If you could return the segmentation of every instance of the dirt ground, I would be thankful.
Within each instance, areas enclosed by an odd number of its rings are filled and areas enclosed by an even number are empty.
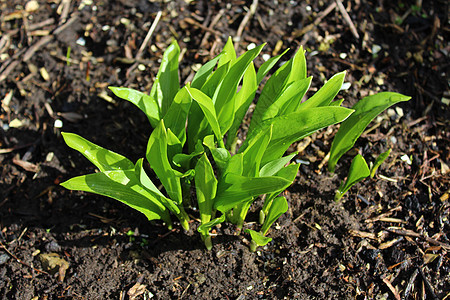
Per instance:
[[[1,0],[0,75],[0,298],[5,299],[376,299],[450,299],[450,265],[449,138],[449,1],[316,0],[296,1],[278,0],[178,1]],[[293,145],[301,152],[295,159],[303,162],[294,184],[285,192],[290,207],[269,233],[273,241],[255,253],[248,251],[248,235],[235,235],[235,229],[229,226],[218,227],[212,251],[205,250],[193,222],[191,232],[184,233],[179,225],[170,231],[159,222],[148,222],[143,215],[111,199],[64,189],[57,184],[74,176],[94,172],[95,168],[78,153],[67,147],[62,140],[61,131],[73,132],[136,161],[144,152],[151,129],[144,115],[131,104],[113,97],[107,86],[124,86],[150,92],[162,54],[173,38],[179,42],[182,52],[180,77],[183,83],[191,80],[196,67],[220,52],[229,35],[234,38],[240,54],[251,44],[267,43],[262,53],[274,55],[290,48],[287,59],[302,45],[307,50],[308,74],[314,76],[312,91],[337,72],[347,70],[346,80],[351,86],[337,95],[349,106],[372,92],[394,91],[412,96],[412,100],[393,107],[376,119],[356,144],[353,154],[358,151],[371,161],[379,154],[391,148],[392,152],[375,177],[358,184],[338,204],[333,201],[334,191],[346,175],[352,155],[347,155],[339,162],[336,175],[329,174],[322,162],[329,150],[336,127],[321,131],[302,143]],[[143,42],[153,24],[157,25],[148,43]],[[248,227],[257,219],[251,212]]]

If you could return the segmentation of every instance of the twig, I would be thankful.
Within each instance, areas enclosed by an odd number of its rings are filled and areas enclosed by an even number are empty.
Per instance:
[[[182,21],[189,23],[191,25],[192,25],[196,26],[205,31],[210,32],[216,35],[220,35],[220,32],[219,32],[208,27],[203,25],[197,21],[191,18],[187,17],[188,18],[184,18]]]
[[[144,40],[140,47],[136,56],[136,58],[137,60],[141,58],[146,47],[149,42],[152,35],[155,30],[158,23],[162,15],[162,11],[158,11],[158,12]]]
[[[151,37],[157,26],[162,15],[162,11],[158,11],[158,12],[150,28],[135,57],[136,62],[128,68],[126,73],[126,77],[129,78],[129,74],[137,67],[139,63],[138,61],[143,55],[145,49],[149,42]]]
[[[420,268],[419,267],[419,271],[424,282],[426,287],[430,294],[432,299],[438,299],[433,289],[433,288],[425,276],[422,269]]]
[[[349,26],[352,33],[356,39],[358,39],[360,38],[355,26],[354,25],[350,17],[342,3],[341,0],[335,0],[337,4],[337,6],[339,10],[343,16],[345,21],[346,21]]]
[[[60,15],[60,22],[58,23],[62,24],[65,22],[68,16],[70,9],[71,5],[70,4],[71,0],[63,0],[60,4],[57,10],[57,11]]]
[[[209,25],[208,28],[210,28],[212,30],[213,28],[218,22],[223,15],[225,11],[224,9],[221,9],[213,19]],[[207,31],[204,36],[200,44],[200,46],[204,45],[208,39],[211,34],[211,32],[209,31]]]
[[[441,242],[434,239],[415,232],[411,230],[392,228],[393,227],[385,229],[395,234],[413,237],[416,237],[424,240],[432,244],[440,246],[448,250],[450,250],[450,245],[446,243]]]
[[[235,50],[237,50],[239,46],[239,44],[241,40],[242,34],[244,29],[251,17],[255,14],[258,4],[258,0],[253,0],[252,4],[251,4],[249,9],[246,14],[239,26],[235,37],[234,39],[235,45]]]
[[[66,22],[60,26],[56,28],[53,32],[54,35],[56,35],[63,31],[68,27],[72,25],[78,18],[79,13],[73,13],[71,18]]]
[[[379,221],[379,220],[390,216],[393,212],[397,211],[401,211],[402,209],[401,205],[396,207],[391,209],[387,212],[381,214],[373,218],[367,219],[364,221],[367,223],[376,222],[374,221]]]
[[[384,279],[383,277],[383,282],[386,284],[393,294],[396,300],[401,300],[401,298],[397,290],[391,283],[387,278],[386,276]]]
[[[49,35],[42,38],[37,42],[30,47],[28,49],[24,55],[23,60],[25,62],[27,62],[34,54],[34,53],[42,47],[49,43],[53,38],[53,35]]]
[[[16,61],[12,61],[8,66],[0,75],[0,82],[1,82],[5,79],[6,79],[9,74],[20,62],[19,60],[14,60]]]
[[[23,61],[26,62],[33,56],[35,52],[39,50],[42,47],[49,43],[54,37],[56,35],[63,31],[73,24],[78,18],[78,14],[74,14],[69,20],[54,30],[51,35],[45,36],[42,38],[37,42],[30,47],[28,49],[24,55],[23,57]]]
[[[404,299],[408,299],[415,280],[419,272],[419,269],[416,269],[411,276],[409,280],[406,288],[404,294]]]
[[[7,249],[0,240],[0,247],[4,249],[4,251],[18,262],[21,264],[34,270],[35,272],[40,273],[47,274],[45,275],[51,276],[50,274],[42,270],[37,269],[32,266],[28,265],[28,264],[21,260]]]
[[[306,33],[311,31],[314,27],[318,25],[324,17],[326,17],[329,13],[335,9],[337,5],[336,2],[332,2],[325,10],[320,12],[317,16],[313,23],[310,24],[299,30],[294,31],[293,34],[294,37],[298,37],[302,36]],[[302,42],[301,42],[300,44],[306,44]]]

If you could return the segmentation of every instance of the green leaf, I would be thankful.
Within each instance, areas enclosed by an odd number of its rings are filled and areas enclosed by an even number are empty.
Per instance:
[[[143,167],[143,157],[136,162],[135,169],[135,174],[141,184],[146,188],[156,194],[160,196],[165,197],[164,196],[161,192],[154,184],[148,176],[145,171]]]
[[[217,62],[220,59],[221,55],[220,53],[218,56],[204,64],[196,73],[190,85],[194,88],[201,89],[202,87],[205,83],[207,79],[211,74]]]
[[[123,156],[112,151],[108,150],[93,143],[76,134],[64,132],[62,133],[64,140],[68,146],[78,151],[82,154],[98,168],[101,172],[106,171],[123,169],[124,170],[130,169],[134,168],[134,164],[130,160]]]
[[[303,97],[309,88],[311,81],[312,77],[308,77],[310,78],[301,79],[295,82],[292,82],[278,97],[267,109],[262,118],[262,122],[263,121],[282,115],[296,111],[297,108],[300,104]]]
[[[181,142],[182,145],[184,145],[186,138],[186,122],[192,101],[190,96],[186,89],[180,89],[177,93],[171,105],[163,119],[165,124],[177,137]]]
[[[232,124],[228,132],[227,139],[227,143],[226,148],[230,150],[232,146],[240,126],[244,118],[247,111],[255,96],[258,86],[256,80],[256,72],[253,63],[252,61],[244,74],[243,81],[240,91],[237,94],[235,98],[235,116]]]
[[[175,39],[171,44],[166,50],[163,55],[162,61],[154,83],[151,90],[150,95],[153,99],[157,100],[160,110],[162,116],[164,116],[171,105],[174,98],[176,94],[180,88],[178,65],[179,65],[178,61],[180,53],[180,49]]]
[[[188,140],[188,150],[193,151],[195,144],[197,140],[201,140],[207,135],[211,133],[211,129],[208,122],[205,118],[204,112],[198,103],[194,101],[191,106],[188,118],[187,130]],[[224,77],[227,72],[231,62],[229,62],[226,64],[221,66],[214,72],[211,75],[206,81],[200,90],[206,95],[211,98],[222,81]]]
[[[358,182],[370,175],[370,171],[366,162],[364,158],[358,153],[352,161],[347,178],[344,184],[340,187],[336,193],[335,197],[335,201],[339,201],[342,196],[354,185]]]
[[[243,173],[243,164],[244,166],[243,159],[243,153],[239,153],[230,157],[230,159],[228,161],[224,171],[222,175],[224,176],[229,173],[235,174],[238,175],[242,175]]]
[[[251,133],[262,121],[263,116],[267,109],[279,96],[283,92],[287,85],[288,80],[292,65],[292,59],[281,66],[267,81],[262,91],[254,110],[248,132]]]
[[[161,118],[160,113],[159,107],[157,101],[152,97],[146,94],[136,90],[128,88],[116,87],[108,87],[116,96],[120,98],[128,101],[132,103],[144,112],[148,119],[152,127],[155,128]]]
[[[209,231],[210,231],[212,227],[216,226],[219,224],[224,222],[225,220],[225,216],[223,213],[221,216],[212,220],[208,222],[203,223],[199,226],[197,230],[204,235],[209,235]]]
[[[229,152],[224,148],[218,148],[215,146],[214,139],[214,135],[205,136],[203,144],[208,147],[213,157],[219,172],[219,174],[222,174],[227,167],[228,164],[231,158],[231,156]]]
[[[245,232],[251,235],[252,241],[253,242],[258,246],[264,246],[268,244],[268,243],[272,241],[272,238],[266,236],[260,232],[255,231],[250,229],[246,229]],[[254,252],[256,251],[256,247],[254,246],[252,247],[251,245],[251,251]]]
[[[252,139],[247,145],[247,146],[243,152],[243,175],[248,176],[257,176],[259,173],[261,160],[263,156],[264,152],[270,141],[272,134],[272,126],[268,126],[265,130],[260,131],[257,135],[255,135]]]
[[[279,190],[285,188],[292,183],[283,178],[274,176],[270,177],[249,177],[228,173],[219,182],[214,207],[224,213],[228,211],[237,205],[253,197]]]
[[[389,155],[391,151],[391,149],[389,149],[389,150],[385,152],[380,154],[375,161],[371,169],[370,170],[370,177],[373,178],[377,170],[382,163],[386,160]]]
[[[290,72],[288,83],[293,82],[300,80],[305,79],[307,75],[307,67],[305,55],[305,51],[302,46],[299,47],[301,48],[297,51],[292,59],[292,65],[291,74]]]
[[[165,197],[161,192],[154,184],[148,176],[145,171],[143,167],[143,157],[136,162],[135,168],[135,174],[139,181],[142,185],[144,187],[150,192],[154,194],[155,198],[174,214],[178,215],[181,213],[179,208],[174,201]]]
[[[211,98],[213,98],[213,97],[216,92],[216,91],[224,79],[225,75],[226,75],[231,64],[231,62],[229,62],[217,68],[217,70],[213,72],[201,88],[200,90],[204,93]]]
[[[220,218],[216,218],[206,223],[202,223],[197,229],[200,234],[201,232],[201,235],[207,249],[207,250],[211,250],[212,248],[212,243],[210,234],[210,230],[215,226],[225,221],[225,216],[223,213]]]
[[[163,119],[152,133],[149,139],[147,147],[146,157],[148,161],[166,190],[169,197],[179,205],[182,203],[182,192],[180,180],[181,174],[177,171],[172,169],[168,157],[167,147],[168,143],[168,139]]]
[[[225,77],[220,85],[219,90],[214,94],[213,99],[219,121],[221,132],[226,133],[232,125],[234,117],[235,107],[234,98],[239,84],[246,70],[250,64],[258,55],[264,46],[264,44],[246,52],[237,59],[225,76]]]
[[[399,102],[408,101],[411,97],[391,92],[382,92],[377,94],[363,98],[352,107],[355,111],[349,118],[340,125],[340,127],[333,140],[330,152],[330,157],[328,163],[328,168],[330,172],[334,172],[336,164],[343,154],[353,147],[356,141],[371,121],[379,114],[391,106]]]
[[[197,198],[201,221],[203,223],[209,222],[212,216],[213,212],[213,207],[214,199],[216,195],[217,187],[217,179],[215,178],[214,171],[211,164],[208,159],[205,153],[200,157],[197,163],[195,169],[195,176],[194,176]]]
[[[302,103],[298,106],[297,111],[303,110],[315,107],[325,106],[329,105],[340,90],[342,86],[345,76],[346,72],[344,71],[334,75],[310,98],[306,101]]]
[[[300,164],[292,164],[290,165],[285,167],[278,171],[275,175],[275,176],[284,178],[285,179],[291,182],[291,184],[293,183],[297,175]],[[285,190],[283,189],[282,189],[266,195],[262,209],[262,213],[266,216],[268,214],[274,199],[277,196]]]
[[[222,136],[218,119],[216,115],[216,111],[213,103],[211,99],[205,94],[201,91],[197,89],[187,86],[185,87],[191,96],[199,105],[202,110],[218,141],[222,140]]]
[[[142,187],[137,180],[134,174],[134,170],[112,170],[75,177],[60,184],[66,188],[72,190],[79,190],[109,197],[119,201],[137,210],[145,215],[150,220],[159,219],[163,219],[167,224],[171,224],[170,217],[165,207],[158,200],[156,196]]]
[[[288,205],[287,201],[285,197],[278,197],[274,199],[272,204],[269,210],[267,217],[266,217],[261,229],[262,234],[266,235],[269,229],[276,220],[283,214],[288,210]]]
[[[236,59],[236,54],[232,40],[232,39],[233,38],[229,37],[220,55],[221,55],[218,65],[218,68],[228,63],[233,64]]]
[[[204,153],[204,148],[200,140],[198,140],[195,148],[194,151],[189,154],[180,153],[175,155],[173,158],[173,164],[178,167],[183,168],[181,169],[186,170],[190,168],[190,164],[193,159],[198,156]]]
[[[257,84],[259,85],[263,79],[272,68],[276,65],[279,60],[289,49],[286,49],[283,53],[277,56],[271,58],[262,64],[257,73]]]
[[[345,99],[341,99],[339,100],[333,101],[328,105],[331,106],[341,106],[343,102]]]
[[[293,157],[299,153],[295,152],[288,155],[271,161],[265,164],[260,170],[259,176],[262,177],[268,176],[272,176],[274,175],[283,168],[286,164],[290,162]]]
[[[263,165],[268,162],[281,157],[291,144],[325,127],[345,120],[353,111],[353,110],[341,107],[318,107],[291,113],[265,121],[258,126],[255,130],[251,132],[241,147],[245,148],[248,142],[255,135],[260,131],[273,124],[272,138],[264,154],[262,161]]]

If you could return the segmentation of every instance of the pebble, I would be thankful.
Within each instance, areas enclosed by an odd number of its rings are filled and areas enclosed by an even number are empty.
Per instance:
[[[5,264],[9,259],[11,257],[7,254],[0,254],[0,265],[1,265]]]
[[[25,6],[25,11],[28,12],[33,12],[38,10],[39,9],[39,5],[38,1],[33,0],[28,2],[27,2]]]
[[[59,244],[55,241],[52,241],[50,242],[45,245],[45,249],[49,252],[60,252],[61,250],[61,248]]]

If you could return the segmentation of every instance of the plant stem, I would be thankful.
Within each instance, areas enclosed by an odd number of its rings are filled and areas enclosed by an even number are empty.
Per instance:
[[[250,243],[249,247],[251,252],[256,252],[258,245],[252,240]]]
[[[206,250],[211,250],[212,248],[212,240],[210,235],[202,235],[202,239],[204,243],[206,248],[208,249]]]
[[[236,226],[240,229],[242,229],[246,216],[250,207],[253,202],[254,201],[249,201],[247,202],[246,202],[237,206],[237,207],[233,209],[233,214],[235,218],[236,222]]]
[[[182,227],[187,231],[189,230],[189,221],[190,219],[188,215],[182,206],[179,206],[180,212],[177,216],[180,221]]]
[[[259,217],[259,223],[262,224],[263,224],[265,219],[266,213],[262,210],[260,210]]]

